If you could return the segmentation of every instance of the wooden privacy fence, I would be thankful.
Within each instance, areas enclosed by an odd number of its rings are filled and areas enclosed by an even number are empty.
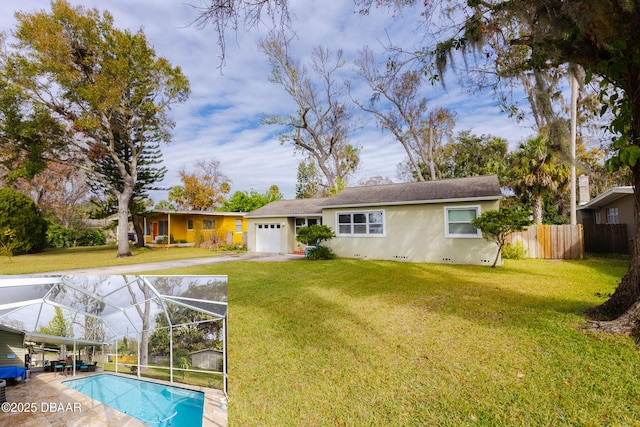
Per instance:
[[[529,226],[526,231],[513,233],[507,238],[507,243],[515,244],[519,244],[526,250],[526,257],[530,258],[549,259],[572,259],[583,258],[584,254],[584,237],[582,224],[576,225],[537,225]]]
[[[630,254],[631,243],[627,234],[627,224],[584,224],[584,243],[586,252],[607,253]]]

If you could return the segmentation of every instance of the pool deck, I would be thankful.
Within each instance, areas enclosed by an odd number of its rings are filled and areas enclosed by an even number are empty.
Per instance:
[[[0,411],[0,426],[10,425],[34,427],[78,427],[82,426],[103,427],[145,427],[143,423],[129,416],[90,398],[61,383],[66,380],[101,374],[105,372],[77,373],[75,377],[48,372],[32,373],[29,382],[19,382],[16,386],[6,386],[6,400],[13,405],[14,412]],[[144,380],[205,392],[205,403],[203,421],[203,427],[227,427],[227,410],[219,408],[225,401],[223,392],[218,390],[144,378]],[[109,374],[121,375],[132,379],[132,375],[116,374],[109,372]]]

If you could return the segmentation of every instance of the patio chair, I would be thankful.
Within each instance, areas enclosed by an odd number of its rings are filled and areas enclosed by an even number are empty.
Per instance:
[[[88,372],[95,372],[97,367],[97,361],[94,362],[94,363],[87,366],[88,370]]]
[[[65,365],[58,362],[54,365],[53,366],[54,375],[57,374],[58,370],[63,371],[61,370],[65,370],[66,373],[65,366]]]
[[[308,258],[310,253],[310,251],[318,249],[319,245],[319,241],[317,241],[314,246],[307,246],[305,252],[305,258]]]

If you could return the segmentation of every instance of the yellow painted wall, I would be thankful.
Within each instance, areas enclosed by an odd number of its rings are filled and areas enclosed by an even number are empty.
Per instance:
[[[235,246],[243,246],[243,234],[247,232],[247,220],[240,216],[205,215],[196,213],[173,213],[169,214],[159,214],[148,216],[146,220],[148,224],[155,222],[166,221],[170,220],[169,225],[169,234],[173,236],[174,241],[185,241],[188,243],[194,243],[209,239],[214,233],[225,244],[227,241],[228,232],[232,234],[232,244]],[[214,229],[203,229],[203,223],[206,219],[214,221]],[[242,219],[242,232],[236,232],[236,220]],[[145,239],[146,243],[152,243],[154,237],[145,234]],[[188,224],[191,219],[192,223],[192,228],[188,229]]]
[[[201,239],[209,239],[213,234],[217,235],[219,239],[226,243],[228,233],[232,233],[232,245],[243,245],[243,235],[247,230],[247,221],[243,218],[239,216],[214,216],[192,215],[187,218],[185,218],[183,228],[185,231],[187,243],[195,242]],[[213,230],[203,228],[203,223],[206,219],[215,221]],[[242,219],[242,233],[236,233],[236,219]],[[193,220],[193,229],[187,231],[187,219]]]

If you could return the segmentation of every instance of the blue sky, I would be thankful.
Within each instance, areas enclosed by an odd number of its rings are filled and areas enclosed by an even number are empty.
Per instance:
[[[189,25],[198,15],[190,4],[199,4],[199,0],[176,1],[172,0],[83,0],[70,2],[109,11],[114,17],[116,27],[133,31],[142,28],[157,54],[180,66],[190,80],[192,92],[186,103],[174,107],[171,114],[176,124],[172,134],[172,142],[163,147],[164,163],[168,170],[163,186],[180,185],[178,172],[181,167],[188,169],[194,161],[215,158],[220,161],[223,171],[231,180],[231,191],[252,191],[264,192],[273,184],[278,185],[285,198],[294,198],[298,160],[294,155],[293,147],[279,144],[276,127],[260,125],[260,118],[265,114],[295,112],[293,104],[281,87],[269,81],[270,65],[257,47],[257,41],[266,34],[265,28],[227,34],[226,66],[219,70],[219,50],[213,28],[198,29]],[[365,45],[385,58],[383,47],[389,40],[408,49],[420,45],[421,33],[416,30],[418,16],[409,12],[394,16],[386,11],[374,10],[370,16],[361,16],[353,12],[352,1],[291,0],[292,25],[298,35],[292,47],[302,61],[315,45],[344,50],[345,59],[351,62]],[[512,147],[532,133],[528,123],[519,124],[500,112],[490,92],[468,94],[451,78],[445,88],[424,84],[423,91],[431,107],[446,107],[457,112],[455,132],[470,130],[476,134],[489,134],[507,139]],[[405,156],[400,144],[378,129],[371,117],[362,115],[368,125],[353,136],[352,143],[362,146],[360,167],[352,183],[374,176],[386,176],[397,182],[396,166]],[[51,8],[48,0],[4,0],[0,23],[0,29],[6,31],[14,27],[13,12],[17,10],[28,12]],[[354,91],[365,97],[369,95],[367,88],[356,82]],[[166,192],[151,194],[155,202],[167,197]]]

